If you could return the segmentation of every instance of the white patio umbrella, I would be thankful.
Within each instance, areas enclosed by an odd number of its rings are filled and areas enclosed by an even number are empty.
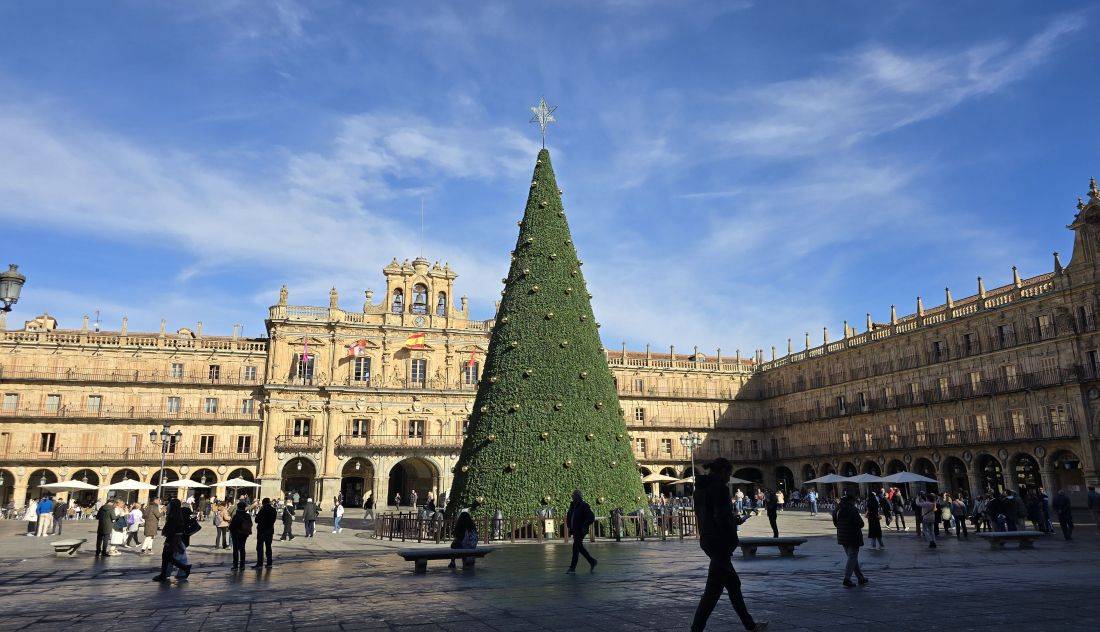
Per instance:
[[[213,487],[228,487],[232,488],[247,487],[256,488],[260,487],[260,484],[237,477],[213,484]]]
[[[851,479],[831,473],[811,480],[805,481],[804,484],[829,484],[851,482]]]
[[[640,480],[645,484],[653,483],[674,483],[678,480],[674,477],[658,473],[654,473],[644,477]]]
[[[182,479],[165,483],[164,482],[163,487],[168,488],[184,488],[188,489],[193,488],[207,488],[210,486],[188,479]]]
[[[884,478],[868,473],[850,477],[849,476],[845,482],[852,483],[881,483],[886,482]]]
[[[695,485],[695,476],[690,476],[684,478],[673,481],[674,485],[684,484],[688,484]]]
[[[935,483],[939,482],[934,479],[911,472],[904,471],[884,477],[882,482],[897,483]]]
[[[114,483],[105,487],[106,490],[123,491],[148,490],[155,490],[157,486],[131,479],[125,479],[117,483]]]
[[[41,489],[45,489],[53,491],[75,491],[96,490],[100,489],[97,486],[89,484],[79,480],[73,480],[69,481],[61,481],[40,486]]]

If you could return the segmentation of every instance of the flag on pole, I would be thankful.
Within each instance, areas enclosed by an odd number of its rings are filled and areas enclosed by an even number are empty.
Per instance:
[[[347,357],[355,357],[365,353],[367,346],[367,342],[365,339],[361,339],[354,342],[347,347]]]
[[[472,368],[475,363],[476,353],[476,348],[471,351],[470,357],[466,364],[467,369]]]
[[[426,348],[425,340],[427,335],[423,332],[418,332],[409,335],[405,342],[404,348],[413,349],[422,349]]]

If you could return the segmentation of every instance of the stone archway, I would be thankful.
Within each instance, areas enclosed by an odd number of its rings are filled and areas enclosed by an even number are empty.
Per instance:
[[[936,467],[931,460],[922,457],[915,460],[913,470],[917,474],[934,480],[938,480]],[[938,483],[916,483],[918,491],[922,491],[930,493],[938,493],[939,489]]]
[[[811,486],[816,489],[817,485],[816,483],[808,485],[807,486],[806,481],[812,480],[817,477],[815,468],[810,464],[805,464],[802,468],[802,478],[801,487],[807,487]]]
[[[1050,459],[1054,489],[1047,492],[1053,494],[1060,490],[1065,491],[1073,506],[1087,506],[1087,489],[1080,459],[1075,453],[1069,450],[1059,450],[1052,455]]]
[[[1002,466],[999,460],[991,454],[980,454],[977,459],[977,468],[976,472],[982,493],[998,493],[1003,494],[1006,490],[1006,486]]]
[[[310,498],[314,498],[317,490],[316,467],[311,459],[304,457],[295,457],[287,462],[282,471],[281,480],[281,491],[284,498],[297,499],[295,504],[299,507]]]
[[[658,486],[659,493],[665,497],[668,498],[674,495],[675,487],[671,482],[666,483],[660,483]],[[674,467],[665,467],[660,470],[660,474],[671,477],[675,479],[681,478]]]
[[[953,497],[962,494],[969,495],[970,491],[970,484],[967,467],[962,460],[954,456],[950,456],[945,459],[943,463],[943,471],[946,482],[946,491],[950,493]]]
[[[57,475],[49,469],[37,469],[31,473],[27,480],[26,495],[26,499],[37,499],[47,495],[53,495],[53,492],[46,489],[41,489],[41,485],[53,483],[58,481]]]
[[[754,499],[757,487],[763,488],[763,473],[757,468],[751,467],[747,467],[736,470],[733,475],[733,477],[749,481],[751,483],[739,483],[734,485],[734,488],[740,488],[748,499]]]
[[[374,467],[370,460],[355,456],[344,465],[342,472],[341,487],[342,502],[347,507],[362,507],[373,489],[374,475]]]
[[[252,471],[246,468],[237,468],[229,473],[226,480],[238,478],[252,482],[255,482],[255,476]]]
[[[128,480],[141,481],[141,477],[138,472],[132,469],[125,468],[116,471],[111,477],[110,482],[111,485]],[[129,504],[137,501],[139,493],[135,490],[110,490],[107,495],[109,499],[117,499]]]
[[[400,495],[401,506],[409,506],[411,499],[411,492],[415,490],[417,494],[416,504],[420,505],[425,502],[429,491],[435,493],[439,485],[439,471],[435,464],[422,457],[411,457],[400,461],[392,467],[389,474],[388,489],[386,503],[394,506],[396,497]]]
[[[794,474],[787,466],[779,466],[775,468],[776,491],[782,491],[787,497],[796,489],[795,485]]]
[[[77,503],[83,507],[92,507],[95,503],[98,497],[98,490],[79,490],[70,493],[70,500]],[[91,485],[100,486],[100,477],[93,469],[86,468],[75,471],[69,480],[80,481]]]
[[[1012,460],[1012,474],[1013,482],[1022,497],[1033,491],[1037,490],[1042,484],[1041,470],[1036,459],[1029,454],[1023,453],[1019,453]]]
[[[840,467],[839,476],[852,477],[858,475],[858,471],[854,463],[850,462],[843,462]],[[850,494],[854,496],[859,496],[859,483],[852,483],[846,482],[841,484],[841,488],[842,494]]]
[[[15,475],[11,470],[5,469],[0,469],[0,507],[6,507],[9,502],[14,502],[15,482]]]
[[[169,487],[160,487],[161,472],[159,469],[151,475],[150,484],[158,488],[149,491],[149,500],[151,500],[159,495],[165,502],[172,498],[179,498],[182,500],[192,493],[188,491],[181,492],[179,488]],[[180,480],[179,474],[174,470],[166,467],[163,471],[164,474],[163,483],[169,483]]]

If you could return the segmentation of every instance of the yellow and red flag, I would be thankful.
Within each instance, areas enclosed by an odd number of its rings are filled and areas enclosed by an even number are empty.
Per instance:
[[[476,360],[476,349],[471,350],[470,357],[466,364],[466,368],[470,368],[475,364]]]
[[[423,332],[419,332],[409,335],[405,342],[404,348],[411,349],[422,349],[426,348],[426,334]]]

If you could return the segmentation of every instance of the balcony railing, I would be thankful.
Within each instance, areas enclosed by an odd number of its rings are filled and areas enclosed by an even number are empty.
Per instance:
[[[261,354],[267,350],[267,340],[223,337],[219,336],[194,338],[175,335],[143,333],[98,332],[75,330],[62,330],[47,332],[21,331],[0,331],[0,342],[27,343],[38,343],[52,345],[86,345],[102,347],[122,347],[238,351]]]
[[[170,371],[148,370],[126,370],[122,369],[88,370],[70,368],[40,369],[32,369],[0,366],[0,382],[59,382],[109,383],[175,384],[184,385],[244,386],[258,386],[261,382],[260,377],[246,378],[239,376],[221,375],[211,378],[208,372],[176,374]]]
[[[381,448],[391,449],[396,448],[422,449],[429,448],[443,448],[456,450],[461,448],[464,438],[462,434],[427,434],[416,436],[409,436],[406,432],[401,434],[341,435],[336,438],[336,449],[345,452],[358,452]]]
[[[47,451],[34,450],[27,448],[16,448],[0,451],[0,461],[35,462],[43,461],[63,463],[136,462],[160,463],[162,453],[155,448],[142,449],[115,447],[89,448],[85,447],[75,448],[60,447]],[[247,462],[256,461],[260,458],[257,452],[240,452],[224,450],[209,452],[186,451],[178,450],[164,454],[166,463],[179,464],[187,462]]]
[[[707,388],[687,387],[648,387],[640,389],[635,389],[625,385],[621,385],[618,390],[619,397],[642,398],[675,398],[708,399],[722,401],[729,401],[734,399],[739,391],[739,388],[722,387]]]
[[[63,406],[54,409],[46,407],[0,407],[0,418],[44,418],[67,419],[143,420],[177,420],[181,421],[192,420],[200,421],[207,420],[230,421],[259,421],[261,417],[258,411],[245,412],[221,410],[213,411],[202,409],[186,409],[172,410],[162,407],[118,406],[103,405],[93,409]]]
[[[276,441],[275,450],[282,452],[320,452],[324,447],[324,439],[323,435],[302,435],[284,434],[276,437]]]

